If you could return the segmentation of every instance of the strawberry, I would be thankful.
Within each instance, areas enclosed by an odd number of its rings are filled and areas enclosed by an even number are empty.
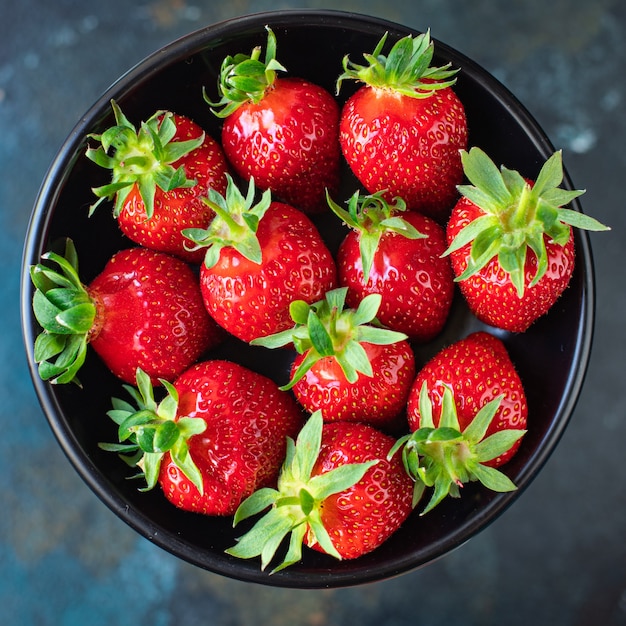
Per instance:
[[[515,489],[511,481],[495,468],[509,461],[518,449],[526,427],[528,410],[524,388],[503,342],[489,333],[478,331],[444,348],[428,361],[419,372],[410,391],[407,406],[407,415],[411,434],[400,439],[393,451],[404,444],[403,455],[409,472],[416,481],[415,498],[416,504],[426,487],[435,487],[431,500],[423,513],[429,511],[447,495],[459,496],[459,487],[471,480],[479,480],[493,490],[504,491]]]
[[[512,332],[523,332],[549,311],[569,284],[574,269],[575,253],[573,227],[596,231],[609,229],[596,220],[577,211],[563,207],[584,192],[580,190],[569,191],[559,187],[563,179],[562,157],[560,151],[554,153],[543,165],[536,181],[526,179],[518,172],[502,166],[500,170],[482,150],[475,147],[461,155],[466,176],[472,184],[459,187],[462,197],[455,206],[447,226],[448,249],[456,279],[468,305],[477,318],[489,325]]]
[[[315,226],[304,213],[290,205],[272,201],[270,192],[266,191],[259,202],[254,203],[255,189],[251,180],[245,199],[232,179],[228,176],[228,185],[225,197],[213,190],[209,191],[209,206],[217,213],[208,229],[187,229],[184,234],[198,247],[205,249],[205,259],[200,268],[200,282],[205,304],[211,316],[231,334],[246,342],[290,327],[289,304],[298,297],[310,303],[317,301],[336,284],[336,269],[334,259]]]
[[[270,509],[227,553],[239,558],[260,557],[263,571],[270,564],[284,539],[290,537],[288,550],[283,560],[273,569],[272,574],[301,560],[303,545],[339,559],[353,559],[372,551],[384,542],[404,523],[411,511],[412,482],[405,473],[399,455],[387,460],[387,455],[395,440],[366,424],[348,423],[324,423],[320,411],[310,417],[298,436],[296,443],[289,441],[287,457],[279,475],[277,489],[269,488],[259,490],[242,503],[235,515],[235,524],[265,510]]]
[[[297,77],[277,78],[277,71],[287,71],[276,59],[276,38],[271,29],[267,27],[268,37],[264,62],[260,60],[261,47],[255,47],[250,55],[239,54],[224,58],[218,84],[220,100],[214,103],[205,97],[213,112],[224,120],[222,130],[222,145],[227,158],[236,172],[246,181],[252,178],[260,189],[270,189],[275,197],[308,213],[316,213],[327,209],[325,201],[325,189],[336,190],[339,183],[340,151],[338,143],[339,106],[332,95],[322,87]]]
[[[364,55],[367,65],[357,65],[344,56],[343,65],[344,71],[337,80],[338,93],[344,80],[349,79],[363,83],[341,108],[339,136],[342,152],[352,171],[368,192],[385,191],[388,200],[396,196],[402,197],[410,210],[418,210],[444,223],[458,195],[455,186],[461,182],[463,173],[458,151],[466,147],[468,132],[464,107],[452,88],[457,70],[450,69],[450,64],[440,67],[431,66],[434,48],[428,32],[414,37],[406,36],[395,43],[387,56],[381,54],[388,35],[382,37],[372,54]]]
[[[406,334],[412,341],[425,342],[432,340],[442,331],[451,308],[454,292],[454,278],[449,261],[441,256],[446,248],[445,231],[437,222],[417,212],[406,212],[406,206],[402,198],[396,198],[394,204],[387,203],[380,192],[360,197],[358,191],[349,199],[347,211],[328,198],[329,206],[351,229],[341,244],[336,258],[339,284],[348,287],[347,304],[354,308],[367,294],[378,293],[383,297],[377,315],[378,320],[387,327]]]
[[[222,331],[206,312],[196,275],[184,261],[166,254],[139,247],[123,250],[112,256],[98,276],[87,287],[80,282],[77,255],[73,242],[67,239],[65,257],[49,251],[41,259],[58,266],[58,271],[43,263],[31,266],[31,276],[34,286],[33,311],[43,330],[35,342],[34,353],[42,379],[55,383],[65,383],[75,380],[90,345],[114,374],[126,382],[134,382],[137,367],[144,369],[155,381],[160,378],[172,380],[206,351],[222,340]]]
[[[255,340],[252,344],[273,348],[294,344],[298,354],[291,367],[291,381],[282,389],[292,389],[299,403],[310,412],[321,410],[326,421],[359,421],[387,429],[394,428],[405,407],[407,396],[415,374],[415,362],[412,349],[403,334],[375,325],[375,318],[381,299],[380,294],[371,294],[363,299],[357,309],[345,309],[346,288],[338,288],[327,293],[324,300],[311,305],[301,301],[295,301],[290,308],[295,325],[292,329],[267,337]]]
[[[111,183],[92,190],[99,199],[90,209],[90,215],[103,200],[114,200],[113,214],[117,219],[121,231],[134,242],[146,247],[178,256],[189,262],[199,262],[203,254],[189,251],[185,248],[186,239],[180,234],[183,228],[206,227],[213,215],[211,210],[203,201],[210,187],[222,192],[227,188],[225,174],[230,170],[220,145],[189,118],[169,112],[158,111],[137,130],[124,115],[116,103],[112,102],[116,125],[101,133],[89,136],[101,143],[98,148],[88,148],[86,155],[97,164],[112,171]]]
[[[242,501],[259,488],[275,483],[286,449],[286,438],[296,436],[303,423],[302,414],[290,395],[279,390],[275,383],[266,377],[236,363],[222,360],[198,362],[183,373],[173,384],[163,381],[167,394],[157,405],[149,376],[139,369],[136,376],[137,388],[125,386],[136,405],[115,398],[109,415],[118,425],[119,444],[99,444],[103,449],[121,453],[130,465],[139,466],[146,481],[146,489],[151,489],[158,483],[167,499],[180,509],[208,515],[232,515]]]

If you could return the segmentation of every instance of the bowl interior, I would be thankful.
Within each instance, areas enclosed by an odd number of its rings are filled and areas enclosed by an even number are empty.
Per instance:
[[[377,550],[357,560],[341,562],[307,550],[301,563],[271,576],[260,571],[258,561],[239,561],[222,553],[244,529],[232,529],[231,520],[184,513],[167,503],[160,492],[140,493],[135,482],[127,480],[128,468],[113,454],[100,451],[98,442],[115,440],[115,427],[106,416],[112,396],[124,397],[121,385],[91,352],[81,372],[82,389],[75,386],[54,387],[40,381],[33,363],[32,344],[39,330],[30,310],[32,294],[27,268],[60,239],[73,237],[81,260],[80,277],[88,284],[115,251],[129,246],[105,207],[89,218],[86,211],[93,200],[92,187],[105,183],[107,175],[84,157],[87,133],[101,131],[113,122],[109,101],[114,98],[131,121],[143,121],[162,108],[190,116],[219,140],[220,123],[202,99],[202,87],[214,98],[219,68],[224,55],[246,52],[266,42],[265,24],[271,25],[278,39],[278,57],[292,76],[302,76],[325,87],[333,93],[345,53],[360,61],[363,52],[371,52],[386,30],[393,39],[416,31],[379,19],[333,11],[281,11],[233,19],[192,33],[151,56],[120,78],[89,110],[65,142],[42,185],[25,244],[22,295],[23,334],[34,383],[43,408],[58,441],[81,477],[116,514],[147,538],[181,558],[209,570],[243,580],[282,586],[307,588],[351,585],[387,578],[429,563],[467,540],[502,512],[535,476],[555,446],[571,414],[583,380],[591,343],[593,307],[593,271],[587,237],[577,234],[577,266],[570,286],[552,311],[523,334],[496,333],[504,340],[525,386],[529,404],[529,433],[505,471],[520,488],[512,494],[495,494],[474,485],[466,486],[461,499],[445,501],[422,519],[415,513],[398,533]],[[463,55],[436,40],[436,60],[461,68],[456,89],[467,111],[471,145],[481,146],[495,161],[533,177],[554,148],[524,107],[494,78]],[[291,356],[252,348],[232,339],[210,355],[234,359],[285,383]],[[415,347],[418,366],[445,345],[485,326],[474,319],[458,295],[445,331],[431,344]],[[333,216],[317,217],[317,225],[332,249],[337,246],[345,232]],[[341,196],[346,200],[357,188],[357,182],[344,167]],[[342,103],[356,86],[344,83],[339,99]]]

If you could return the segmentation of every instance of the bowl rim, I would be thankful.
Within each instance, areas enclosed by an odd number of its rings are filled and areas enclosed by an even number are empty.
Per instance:
[[[495,520],[521,495],[550,457],[569,422],[581,392],[590,358],[594,327],[595,297],[594,269],[590,243],[586,232],[577,232],[577,254],[584,267],[582,292],[583,300],[575,341],[576,348],[565,391],[548,431],[517,478],[515,492],[495,495],[477,514],[457,527],[451,542],[448,536],[430,545],[422,560],[417,561],[409,555],[395,559],[374,571],[360,571],[357,576],[351,571],[297,572],[288,569],[268,577],[254,562],[250,568],[243,561],[227,558],[209,563],[177,535],[164,530],[139,511],[128,507],[127,502],[109,489],[108,481],[81,447],[78,440],[62,416],[62,411],[51,385],[39,379],[32,349],[37,326],[32,315],[32,288],[28,268],[39,261],[42,251],[42,239],[52,217],[49,207],[54,206],[75,161],[80,155],[85,136],[108,112],[110,100],[130,85],[141,82],[165,65],[169,66],[205,49],[208,43],[242,30],[258,29],[268,22],[274,28],[294,26],[324,26],[343,27],[377,33],[384,29],[396,35],[416,34],[421,31],[386,19],[356,12],[330,9],[292,9],[260,12],[226,19],[190,32],[146,56],[112,83],[85,113],[59,148],[42,181],[29,221],[22,255],[20,296],[22,332],[29,370],[40,405],[52,431],[67,458],[82,479],[106,506],[138,533],[163,549],[194,565],[231,578],[274,586],[301,588],[345,587],[391,578],[431,563],[459,547]],[[499,101],[504,104],[546,159],[555,149],[543,130],[528,110],[509,89],[477,63],[434,37],[436,47],[451,58],[462,62],[464,73],[480,78]],[[564,185],[573,188],[569,174],[564,170]],[[582,210],[577,200],[571,204]]]

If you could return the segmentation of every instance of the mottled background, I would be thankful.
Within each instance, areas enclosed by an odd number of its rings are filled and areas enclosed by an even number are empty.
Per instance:
[[[291,624],[340,626],[344,624],[527,625],[616,626],[626,624],[626,522],[624,388],[624,312],[626,308],[622,259],[626,228],[622,187],[626,170],[625,143],[626,4],[621,0],[406,0],[336,0],[332,3],[251,1],[117,0],[0,0],[0,241],[3,265],[0,318],[0,392],[0,623],[24,626],[127,626],[140,623],[161,626]],[[19,328],[19,276],[23,237],[38,187],[59,146],[77,120],[119,75],[163,44],[210,23],[251,12],[302,7],[352,10],[384,17],[423,30],[430,27],[434,36],[473,58],[503,81],[539,120],[556,146],[563,149],[566,165],[576,186],[588,188],[582,206],[614,231],[592,236],[597,276],[597,333],[586,384],[568,430],[539,477],[507,512],[470,542],[432,565],[390,581],[335,591],[282,590],[228,580],[187,565],[138,536],[114,515],[83,484],[60,451],[38,405],[27,372]]]

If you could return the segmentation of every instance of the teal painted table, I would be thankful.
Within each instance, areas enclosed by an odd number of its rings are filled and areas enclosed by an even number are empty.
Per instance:
[[[3,397],[0,412],[0,623],[24,626],[128,626],[139,623],[161,626],[291,624],[340,626],[345,624],[526,625],[618,626],[626,623],[626,489],[623,477],[625,438],[624,312],[626,308],[622,255],[626,245],[624,199],[619,191],[625,171],[626,118],[624,114],[626,54],[626,6],[619,0],[544,2],[537,0],[463,2],[459,0],[425,0],[415,4],[398,0],[324,3],[241,1],[220,4],[174,0],[86,2],[81,0],[0,2],[0,246],[4,265],[0,287],[0,389]],[[509,511],[470,542],[434,564],[391,581],[337,591],[294,591],[268,588],[224,579],[181,562],[132,532],[87,489],[61,453],[37,403],[27,371],[19,327],[19,274],[23,237],[38,187],[54,154],[79,117],[120,74],[160,46],[206,24],[252,11],[302,7],[357,10],[400,22],[432,34],[479,62],[506,84],[535,115],[557,147],[563,148],[566,165],[577,187],[587,187],[582,206],[614,231],[592,237],[597,277],[596,339],[585,388],[564,438],[538,478]]]

